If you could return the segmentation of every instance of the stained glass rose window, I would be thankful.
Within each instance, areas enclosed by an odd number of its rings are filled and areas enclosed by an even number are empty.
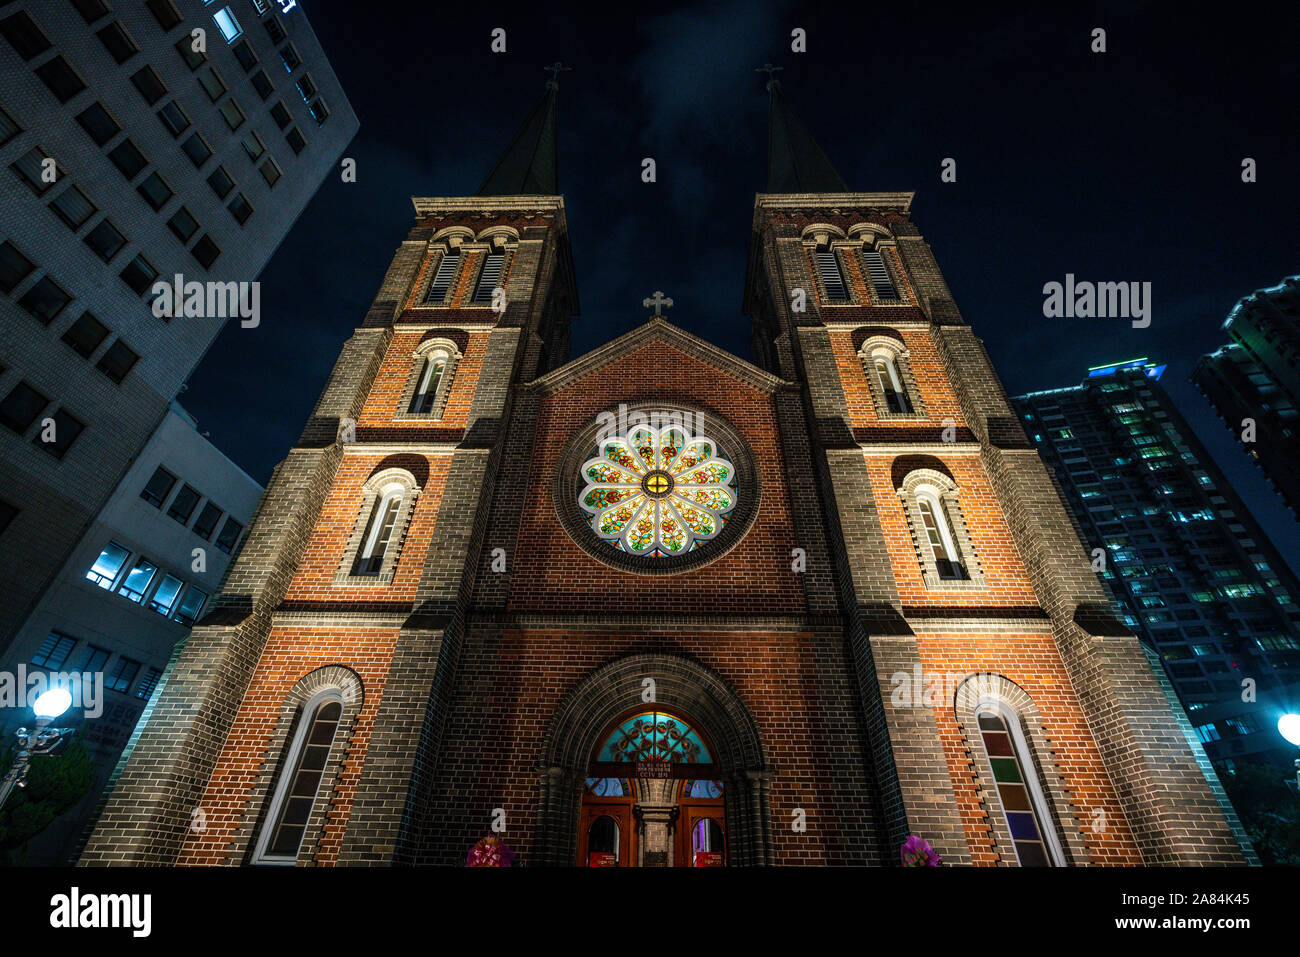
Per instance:
[[[625,437],[603,438],[581,468],[585,485],[578,494],[578,504],[596,535],[614,548],[638,556],[665,557],[680,555],[700,547],[720,535],[739,499],[735,465],[712,438],[702,435],[688,435],[679,425],[660,427],[638,426]]]

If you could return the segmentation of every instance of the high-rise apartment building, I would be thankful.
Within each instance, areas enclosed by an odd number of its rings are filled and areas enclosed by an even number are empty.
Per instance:
[[[226,321],[252,322],[253,290],[251,284],[326,176],[336,173],[341,152],[358,123],[300,7],[265,2],[182,0],[22,0],[0,4],[0,324],[0,576],[0,650],[13,638],[164,417],[191,371]],[[204,284],[203,306],[169,318],[151,308],[156,283],[177,277]]]
[[[1300,520],[1300,277],[1291,277],[1275,286],[1257,291],[1242,299],[1231,311],[1223,327],[1233,341],[1199,360],[1192,378],[1237,437],[1242,447],[1260,468],[1295,516]]]
[[[1080,385],[1014,397],[1012,402],[1045,461],[1054,469],[1092,550],[1095,568],[1108,584],[1121,617],[1159,657],[1211,759],[1221,761],[1270,751],[1285,759],[1285,748],[1271,711],[1300,676],[1300,584],[1174,406],[1159,381],[1166,367],[1142,358],[1091,369]],[[1206,727],[1211,712],[1224,727]]]

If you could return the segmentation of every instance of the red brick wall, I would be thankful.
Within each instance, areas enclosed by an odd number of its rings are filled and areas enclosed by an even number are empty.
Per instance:
[[[595,669],[618,658],[637,653],[658,652],[687,656],[718,673],[747,705],[757,725],[767,766],[774,773],[770,793],[771,822],[777,861],[784,864],[861,863],[875,852],[865,847],[871,813],[856,732],[853,695],[845,669],[842,639],[799,634],[729,633],[693,630],[672,633],[649,626],[639,633],[561,629],[505,630],[478,637],[462,662],[455,702],[448,714],[445,743],[430,810],[432,862],[462,861],[469,845],[489,832],[493,807],[505,808],[505,842],[527,862],[535,845],[539,758],[558,702]],[[805,809],[808,831],[796,834],[791,827],[793,809]],[[723,730],[700,725],[704,734],[717,740]]]
[[[991,636],[953,635],[920,637],[917,644],[925,675],[971,674],[988,671],[1006,676],[1026,691],[1040,712],[1043,728],[1075,815],[1075,822],[1095,865],[1139,865],[1143,862],[1051,635],[1007,635]],[[997,864],[988,818],[978,796],[978,784],[972,761],[950,703],[934,712],[974,865]],[[1099,808],[1105,817],[1093,818]]]
[[[533,460],[516,553],[511,560],[510,603],[511,610],[590,612],[629,608],[638,611],[800,613],[806,608],[799,574],[791,571],[791,550],[795,544],[783,458],[771,396],[664,344],[644,347],[578,380],[542,401]],[[561,452],[572,436],[604,410],[616,412],[618,404],[657,395],[673,397],[719,413],[746,437],[755,454],[763,502],[751,530],[726,556],[686,574],[645,576],[615,570],[595,560],[574,543],[560,525],[553,504],[552,481]]]
[[[850,425],[854,428],[866,428],[887,424],[890,429],[932,429],[942,427],[944,419],[951,419],[959,429],[966,425],[954,393],[944,371],[930,334],[922,330],[889,330],[908,348],[908,358],[924,407],[926,418],[913,420],[891,420],[884,424],[877,416],[868,380],[855,344],[854,331],[833,328],[829,333],[833,353],[850,414]],[[890,329],[886,325],[872,328]]]
[[[931,590],[925,586],[903,503],[895,489],[891,473],[894,455],[868,454],[866,458],[875,502],[900,596],[905,606],[1036,606],[1038,602],[978,454],[950,454],[939,457],[948,468],[959,489],[958,501],[988,588]]]
[[[311,541],[286,596],[286,602],[331,602],[345,610],[348,603],[409,602],[413,600],[436,521],[450,456],[392,456],[373,454],[344,455]],[[402,459],[423,463],[428,468],[428,477],[416,502],[391,586],[335,585],[334,578],[361,511],[364,498],[362,485],[383,462],[386,466],[390,464],[403,465]]]
[[[344,665],[356,672],[364,687],[364,699],[349,740],[349,745],[319,845],[318,864],[331,865],[336,862],[376,714],[382,697],[396,637],[396,629],[332,627],[325,635],[319,628],[274,627],[201,802],[206,829],[188,834],[177,863],[181,865],[224,864],[245,814],[257,814],[263,809],[252,806],[251,794],[263,767],[289,692],[302,677],[326,665]]]
[[[468,345],[461,347],[463,356],[456,366],[452,387],[442,418],[436,422],[426,421],[395,421],[395,416],[407,411],[399,407],[415,365],[414,350],[428,336],[438,337],[438,333],[413,330],[400,330],[394,334],[366,403],[357,421],[359,441],[365,439],[364,429],[368,427],[414,431],[464,429],[468,422],[468,414],[480,373],[484,352],[490,334],[487,330],[468,333]]]

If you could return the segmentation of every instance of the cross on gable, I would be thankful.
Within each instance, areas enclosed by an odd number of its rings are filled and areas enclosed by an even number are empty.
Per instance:
[[[664,308],[671,308],[674,304],[672,299],[665,297],[661,291],[656,290],[652,297],[645,298],[643,301],[643,307],[648,308],[654,307],[654,315],[657,317],[662,316]]]

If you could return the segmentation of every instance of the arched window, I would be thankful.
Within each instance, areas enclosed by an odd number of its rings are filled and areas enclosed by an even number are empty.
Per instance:
[[[1019,722],[1014,714],[999,704],[986,702],[977,706],[975,712],[979,735],[992,772],[1003,814],[1010,833],[1017,861],[1022,866],[1062,866],[1064,862],[1058,837],[1052,827],[1041,785]]]
[[[620,863],[621,835],[617,821],[610,815],[601,815],[591,823],[588,833],[588,855],[612,855],[615,867]]]
[[[886,406],[890,412],[910,414],[913,409],[903,385],[893,356],[887,351],[879,350],[871,358],[876,377],[876,381],[885,399]]]
[[[404,395],[398,406],[397,420],[409,417],[438,420],[444,415],[454,382],[457,364],[461,356],[456,344],[448,338],[425,339],[414,351],[411,369]]]
[[[319,787],[343,712],[344,696],[339,688],[330,688],[317,693],[304,707],[288,751],[254,855],[254,862],[268,864],[292,864],[296,861],[318,794]]]
[[[378,575],[391,542],[394,525],[406,490],[399,484],[393,483],[383,489],[381,497],[376,501],[362,545],[357,555],[353,570],[353,575]]]
[[[940,580],[960,580],[968,578],[942,498],[933,486],[923,485],[915,490],[917,506],[920,513],[928,546],[931,550]]]
[[[447,369],[449,358],[445,352],[435,351],[424,357],[418,380],[417,388],[410,404],[409,411],[415,414],[427,414],[433,411]]]
[[[724,832],[719,823],[713,818],[701,818],[692,830],[692,866],[696,866],[701,854],[721,853],[724,849]]]
[[[940,461],[921,456],[933,464],[912,468],[903,475],[896,475],[897,487],[912,534],[925,585],[930,588],[959,588],[986,587],[986,581],[963,517],[957,486]],[[895,468],[909,464],[899,462]]]
[[[679,717],[656,710],[643,712],[621,721],[607,736],[596,757],[598,762],[617,762],[662,761],[678,763],[707,764],[712,762],[709,749],[698,731]]]
[[[389,584],[394,577],[407,525],[414,508],[419,489],[413,476],[403,468],[388,468],[372,476],[363,487],[363,500],[354,529],[335,578],[337,584]]]
[[[860,345],[859,352],[878,418],[885,419],[905,416],[920,419],[926,418],[922,400],[910,369],[909,352],[903,340],[892,331],[872,334]]]

